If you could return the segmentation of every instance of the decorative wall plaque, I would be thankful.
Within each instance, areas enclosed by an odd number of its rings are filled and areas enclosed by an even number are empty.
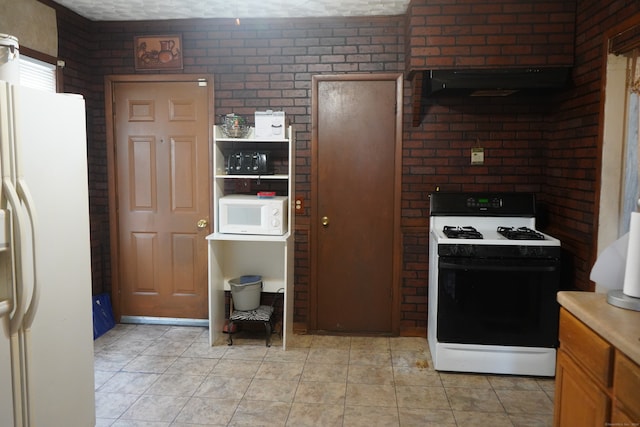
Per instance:
[[[183,68],[182,41],[181,35],[156,35],[152,36],[138,36],[134,38],[135,62],[135,70],[174,70]]]

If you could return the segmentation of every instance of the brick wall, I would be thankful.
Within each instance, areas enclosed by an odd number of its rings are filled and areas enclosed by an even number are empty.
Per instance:
[[[91,59],[94,45],[93,40],[94,34],[88,21],[74,14],[58,11],[59,58],[65,61],[63,72],[63,84],[66,92],[78,93],[84,96],[87,107],[88,169],[89,175],[89,183],[92,277],[93,294],[97,294],[110,290],[110,267],[108,215],[107,164],[105,144],[104,113],[102,90],[101,84],[97,86]],[[54,7],[56,4],[46,3]]]
[[[636,1],[616,1],[580,0],[577,5],[575,46],[576,62],[573,72],[574,87],[559,100],[558,114],[553,119],[553,129],[550,133],[545,155],[546,175],[543,191],[548,210],[549,230],[563,241],[563,245],[571,255],[571,268],[569,280],[576,288],[592,290],[593,286],[589,279],[590,270],[596,256],[599,171],[600,157],[599,130],[604,37],[603,33],[628,18],[640,12],[640,3]]]
[[[567,254],[571,284],[586,284],[593,243],[595,198],[601,43],[600,33],[639,9],[635,0],[617,1],[606,7],[595,0],[580,0],[577,8],[574,87],[563,93],[530,97],[422,99],[423,116],[418,127],[412,126],[411,81],[405,81],[402,200],[403,270],[401,326],[404,332],[424,331],[426,324],[426,296],[428,269],[428,194],[438,188],[455,191],[492,190],[537,192],[543,212],[540,223],[563,240]],[[125,23],[90,23],[67,13],[59,13],[61,57],[74,64],[67,71],[73,84],[86,94],[89,111],[89,154],[94,272],[94,278],[105,291],[109,289],[108,229],[103,84],[104,74],[135,74],[133,63],[133,36],[144,34],[179,33],[183,34],[185,73],[210,73],[215,75],[216,113],[252,114],[255,109],[283,109],[297,131],[297,193],[308,198],[310,189],[310,87],[312,74],[354,72],[405,72],[405,17],[271,20],[243,20],[239,27],[230,20],[204,20]],[[555,65],[571,63],[566,49],[567,7],[575,2],[502,1],[496,2],[503,12],[484,15],[512,22],[503,28],[535,28],[534,34],[510,34],[518,42],[511,46],[529,46],[531,54],[504,49],[507,57],[519,64],[538,56]],[[309,203],[304,216],[297,216],[295,322],[304,325],[308,318],[309,264]],[[470,149],[479,145],[486,149],[486,163],[480,167],[470,165]],[[540,17],[559,19],[563,24],[551,26],[553,37],[541,30]],[[469,20],[458,21],[459,30],[486,28]],[[543,49],[542,37],[552,44],[558,36],[565,48]],[[432,62],[443,51],[428,51],[423,57]],[[491,52],[485,52],[485,64],[494,64]],[[429,0],[429,4],[445,8],[443,0]],[[518,13],[508,8],[517,4],[527,9]],[[418,29],[413,21],[412,38]]]
[[[480,68],[503,66],[511,67],[572,65],[575,10],[575,0],[556,1],[552,0],[540,1],[502,0],[493,1],[443,0],[413,1],[409,5],[407,31],[407,70],[449,68],[453,67]]]

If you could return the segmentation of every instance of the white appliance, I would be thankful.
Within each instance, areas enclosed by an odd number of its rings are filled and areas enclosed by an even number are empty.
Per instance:
[[[255,111],[255,138],[260,139],[280,139],[284,138],[285,124],[285,113],[282,111],[276,111],[269,110],[265,111]]]
[[[287,196],[262,197],[249,195],[229,195],[219,198],[219,221],[218,225],[220,233],[259,235],[283,235],[287,230]]]
[[[0,168],[2,175],[0,194],[0,390],[0,426],[7,427],[87,427],[95,425],[92,309],[85,109],[84,99],[78,95],[46,93],[0,81]]]
[[[428,340],[435,370],[521,375],[554,376],[555,370],[559,308],[556,298],[560,283],[560,240],[535,230],[535,196],[531,193],[438,193],[431,194],[430,207],[428,320]]]

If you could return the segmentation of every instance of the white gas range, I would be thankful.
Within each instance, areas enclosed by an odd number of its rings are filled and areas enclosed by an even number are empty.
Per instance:
[[[431,197],[429,275],[428,339],[435,370],[547,376],[555,375],[555,364],[559,307],[556,300],[560,279],[560,241],[535,229],[535,196],[530,193],[433,193]]]

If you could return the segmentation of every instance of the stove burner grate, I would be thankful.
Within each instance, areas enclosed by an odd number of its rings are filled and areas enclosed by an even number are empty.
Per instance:
[[[479,232],[472,226],[444,226],[443,231],[446,237],[450,238],[459,239],[483,239],[483,235]]]
[[[538,232],[527,227],[504,227],[500,226],[497,228],[497,232],[505,237],[510,240],[545,240],[544,235]]]

